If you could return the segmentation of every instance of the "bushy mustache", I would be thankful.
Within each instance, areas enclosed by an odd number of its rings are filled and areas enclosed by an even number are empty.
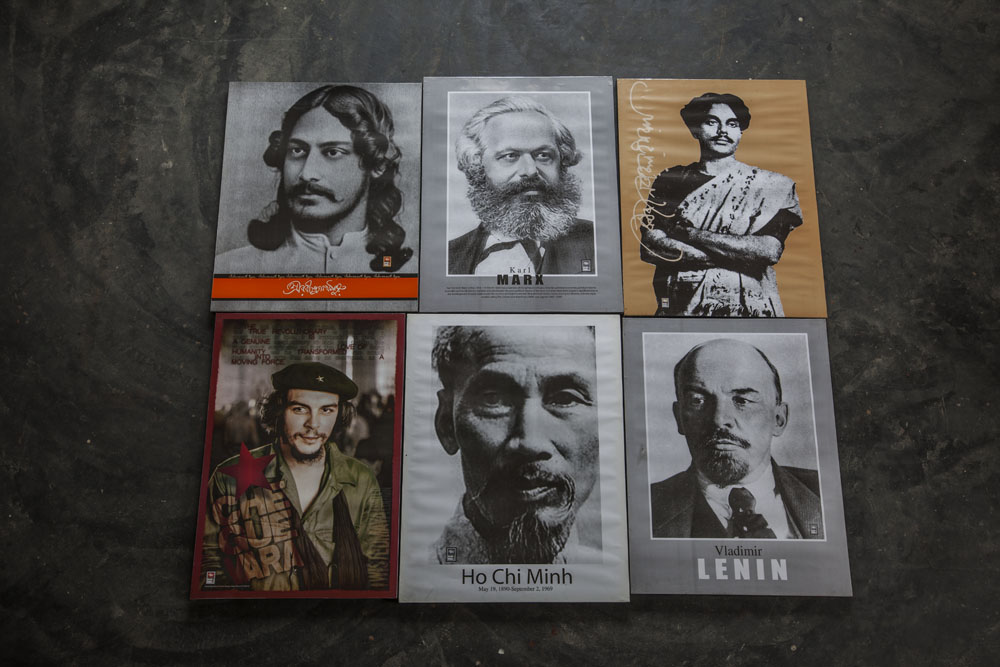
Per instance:
[[[507,196],[510,196],[528,191],[537,191],[543,194],[547,194],[553,191],[552,185],[537,174],[495,187],[497,192]]]
[[[527,510],[520,500],[513,498],[524,484],[552,486],[556,492],[553,498],[544,507],[571,508],[575,498],[575,482],[570,476],[548,472],[535,462],[505,466],[499,469],[489,476],[482,488],[470,496],[470,500],[484,510],[482,499],[486,498],[495,509],[492,516],[485,517],[495,526],[507,524],[517,516]]]
[[[480,221],[487,230],[515,239],[533,239],[540,242],[545,242],[562,237],[572,226],[580,207],[581,195],[581,184],[578,178],[567,172],[556,182],[547,181],[538,174],[499,185],[492,184],[481,165],[476,165],[465,172],[468,182],[467,197]],[[536,190],[537,195],[533,197],[521,197],[520,193]]]
[[[466,515],[485,540],[491,563],[551,563],[565,546],[576,517],[574,480],[568,476],[549,472],[536,462],[506,466],[496,471],[476,493],[467,492],[462,501]],[[526,503],[516,497],[517,491],[525,485],[551,485],[557,492],[548,495],[543,503]]]
[[[287,191],[288,198],[293,198],[304,195],[317,195],[325,197],[336,203],[342,202],[342,198],[338,198],[332,190],[308,181],[300,181],[291,186]]]
[[[748,449],[752,446],[750,442],[740,437],[725,429],[715,429],[704,441],[704,445],[713,447],[724,442],[728,444],[734,443],[744,449]]]

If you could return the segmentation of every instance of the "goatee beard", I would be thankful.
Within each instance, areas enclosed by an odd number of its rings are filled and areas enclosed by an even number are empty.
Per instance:
[[[325,454],[325,443],[318,448],[315,452],[307,453],[301,451],[291,442],[286,441],[288,445],[288,450],[291,456],[299,463],[312,463],[322,459]]]
[[[541,243],[557,239],[565,235],[574,224],[579,211],[582,195],[580,179],[569,172],[563,172],[558,183],[552,184],[537,176],[494,187],[481,165],[475,165],[466,171],[468,182],[467,195],[472,207],[485,229],[511,239],[531,239]],[[522,193],[532,190],[539,192],[534,197],[522,197]]]
[[[745,451],[751,447],[750,443],[736,435],[723,430],[715,430],[704,442],[700,449],[701,453],[697,468],[712,482],[721,487],[729,486],[738,482],[749,473],[749,462],[744,458],[739,457],[738,452],[716,450],[711,443],[716,438],[738,443]]]
[[[527,474],[552,483],[556,490],[553,497],[546,505],[527,504],[508,497],[506,490],[514,488],[511,481],[512,475],[523,476],[525,472],[502,471],[490,479],[481,493],[475,497],[467,492],[463,499],[463,506],[466,516],[484,539],[491,564],[551,564],[565,547],[576,518],[575,495],[575,483],[571,477],[546,473],[531,465]],[[496,509],[491,515],[482,502],[486,497]]]

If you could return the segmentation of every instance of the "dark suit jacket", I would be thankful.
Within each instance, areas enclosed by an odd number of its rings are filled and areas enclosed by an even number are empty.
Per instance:
[[[665,480],[650,485],[652,533],[654,538],[681,538],[685,537],[708,538],[728,538],[727,529],[718,519],[698,487],[697,474],[692,467]],[[772,460],[772,466],[777,489],[793,527],[803,539],[823,539],[824,535],[819,488],[818,473],[813,470],[781,466]]]
[[[594,224],[586,220],[576,219],[566,236],[544,244],[545,251],[540,272],[546,275],[555,274],[594,273]],[[473,274],[483,251],[490,233],[480,225],[469,232],[450,241],[448,253],[448,274]],[[582,260],[590,260],[591,271],[583,272],[582,266]]]

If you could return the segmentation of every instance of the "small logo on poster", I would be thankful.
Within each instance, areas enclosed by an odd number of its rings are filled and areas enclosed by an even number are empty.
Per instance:
[[[216,573],[213,571],[208,571],[206,574],[206,585],[214,585],[216,580]]]
[[[819,536],[819,526],[815,523],[810,523],[808,527],[810,536]]]
[[[446,547],[445,560],[446,562],[451,563],[457,562],[457,547]]]
[[[581,262],[581,272],[592,272],[592,265],[591,260],[583,259]]]
[[[382,257],[382,264],[383,268],[391,268],[392,264],[392,261],[391,256],[387,255]]]
[[[661,307],[664,308],[668,308],[669,306],[669,298],[667,297],[662,297],[660,301],[661,301]]]

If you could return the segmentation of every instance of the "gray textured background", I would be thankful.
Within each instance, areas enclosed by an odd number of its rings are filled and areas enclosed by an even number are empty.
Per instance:
[[[67,2],[14,0],[1,6],[3,206],[0,427],[0,505],[3,546],[0,574],[0,635],[4,657],[26,662],[238,663],[312,660],[351,665],[498,664],[984,664],[1000,652],[997,513],[998,353],[997,215],[1000,184],[997,4],[993,1],[624,2],[618,7],[579,0],[473,2]],[[855,598],[851,600],[640,597],[628,605],[402,606],[392,602],[288,601],[193,603],[187,600],[210,367],[211,320],[208,313],[228,80],[418,80],[423,76],[517,74],[807,79],[829,310],[829,334]]]

